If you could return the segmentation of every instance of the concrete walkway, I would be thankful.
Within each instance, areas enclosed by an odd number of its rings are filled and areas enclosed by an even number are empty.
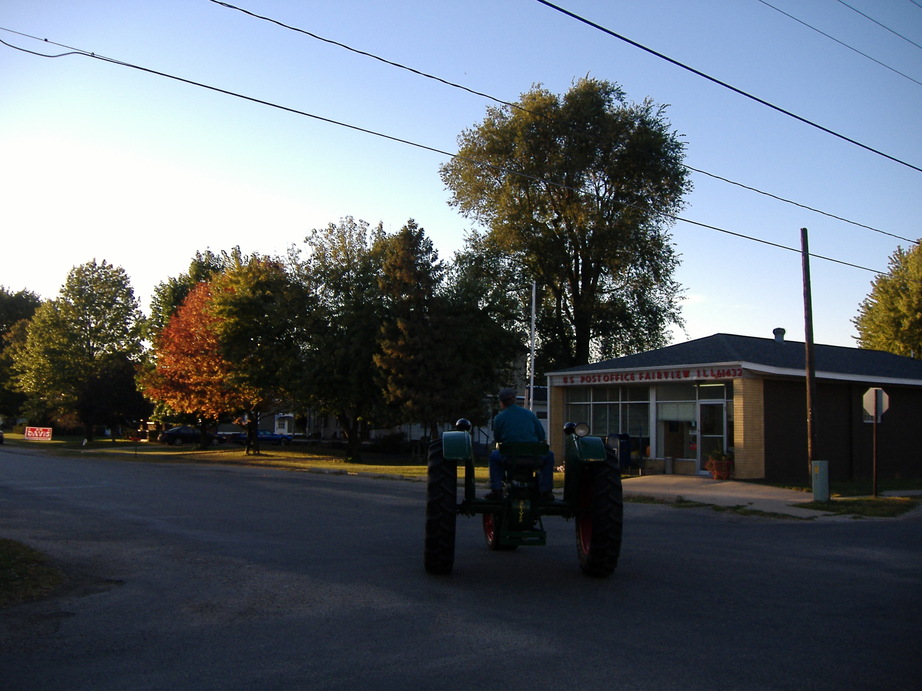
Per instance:
[[[624,497],[644,496],[668,502],[683,500],[721,506],[737,506],[768,513],[783,514],[798,518],[815,518],[837,516],[833,513],[797,507],[793,505],[813,501],[812,493],[766,486],[761,484],[735,481],[721,481],[702,476],[668,475],[647,475],[623,479]]]

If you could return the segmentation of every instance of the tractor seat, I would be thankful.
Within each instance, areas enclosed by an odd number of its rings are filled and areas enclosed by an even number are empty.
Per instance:
[[[496,448],[503,457],[503,466],[508,469],[538,469],[542,467],[545,458],[549,452],[549,445],[545,442],[508,442],[495,445]]]

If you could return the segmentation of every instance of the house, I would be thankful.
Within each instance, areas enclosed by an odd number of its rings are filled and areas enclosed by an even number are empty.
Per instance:
[[[774,338],[760,338],[722,333],[647,352],[548,373],[549,403],[548,418],[552,447],[559,456],[563,451],[562,427],[568,421],[589,423],[593,435],[627,434],[633,459],[649,468],[684,474],[701,474],[710,451],[733,451],[736,478],[807,482],[811,476],[807,453],[805,343],[784,340],[784,329],[776,329]],[[907,478],[922,475],[922,361],[879,351],[816,344],[814,350],[816,389],[814,427],[816,442],[813,460],[828,460],[830,480],[866,479],[872,476],[875,426],[863,409],[863,397],[869,388],[880,387],[889,395],[889,408],[877,426],[878,477]]]

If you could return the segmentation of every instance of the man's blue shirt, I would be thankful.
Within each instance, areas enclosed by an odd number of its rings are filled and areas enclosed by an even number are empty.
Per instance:
[[[499,443],[516,442],[534,442],[545,441],[546,437],[545,430],[536,416],[531,410],[512,404],[496,415],[493,422],[494,440]]]

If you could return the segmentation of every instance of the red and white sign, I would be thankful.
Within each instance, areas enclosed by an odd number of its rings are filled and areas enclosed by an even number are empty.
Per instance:
[[[50,441],[52,438],[52,427],[26,427],[24,433],[24,438],[27,440],[31,440]]]

